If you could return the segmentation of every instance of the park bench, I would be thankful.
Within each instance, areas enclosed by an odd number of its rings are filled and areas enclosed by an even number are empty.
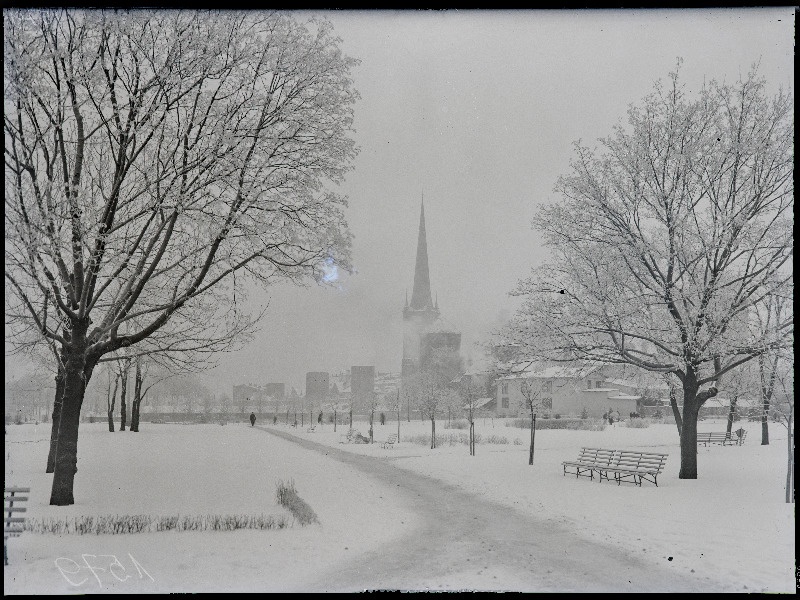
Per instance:
[[[707,446],[710,444],[733,445],[742,445],[746,436],[747,431],[740,428],[740,429],[730,434],[726,432],[698,432],[697,437],[697,443]]]
[[[628,477],[640,487],[644,479],[657,485],[657,477],[663,470],[668,454],[618,450],[608,465],[597,467],[601,482],[603,478],[610,480],[609,472],[613,473],[614,480],[619,484]]]
[[[307,429],[307,432],[311,433],[315,432],[315,426],[311,426],[311,427]]]
[[[595,448],[587,448],[585,447],[580,450],[578,458],[574,461],[564,461],[562,464],[564,471],[564,475],[568,474],[567,468],[570,467],[576,469],[573,471],[569,471],[570,475],[575,473],[576,477],[582,476],[586,476],[593,479],[594,473],[598,467],[609,464],[615,452],[614,450]]]
[[[599,474],[599,482],[604,479],[611,480],[609,473],[613,473],[613,478],[619,485],[624,480],[628,479],[640,486],[644,479],[657,485],[657,475],[662,472],[668,455],[665,454],[594,448],[582,448],[576,461],[563,461],[564,476],[568,473],[588,477],[592,480],[595,473]],[[566,471],[569,466],[575,471]]]
[[[27,508],[17,505],[28,500],[27,496],[16,494],[24,494],[29,493],[30,488],[13,487],[4,487],[4,565],[8,565],[8,561],[7,546],[9,537],[17,537],[22,533],[23,529],[24,517],[15,517],[13,513],[19,513],[26,512]]]
[[[382,447],[385,448],[390,448],[394,446],[394,445],[397,441],[397,436],[396,434],[392,434],[382,443]]]

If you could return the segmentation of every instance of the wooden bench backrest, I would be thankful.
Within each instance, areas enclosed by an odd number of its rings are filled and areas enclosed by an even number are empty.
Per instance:
[[[29,500],[27,496],[21,496],[16,494],[25,494],[29,492],[31,488],[13,487],[4,487],[4,534],[17,535],[22,531],[21,523],[25,521],[24,517],[13,517],[14,513],[26,512],[26,508],[14,504]]]
[[[578,462],[586,462],[595,464],[606,465],[610,464],[615,455],[616,450],[597,448],[587,448],[585,447],[581,449],[578,458]]]
[[[395,442],[397,438],[397,436],[396,434],[392,434],[388,437],[387,441],[390,442]]]
[[[649,453],[629,451],[619,451],[611,465],[616,468],[627,468],[651,471],[661,474],[668,455],[657,453]]]

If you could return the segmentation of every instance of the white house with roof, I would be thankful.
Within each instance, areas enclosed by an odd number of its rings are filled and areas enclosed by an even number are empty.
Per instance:
[[[515,417],[529,414],[526,395],[531,396],[540,407],[539,415],[560,415],[564,417],[578,417],[585,411],[590,417],[601,417],[609,411],[618,412],[623,418],[637,411],[638,402],[642,399],[633,383],[607,376],[606,369],[603,365],[593,364],[574,366],[537,366],[533,362],[509,368],[509,373],[497,379],[495,412],[497,416]]]

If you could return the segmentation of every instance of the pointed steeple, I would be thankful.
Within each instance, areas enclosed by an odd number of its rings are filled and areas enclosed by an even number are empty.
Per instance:
[[[423,309],[427,307],[432,307],[432,303],[430,283],[428,261],[426,234],[424,212],[424,197],[422,198],[417,250],[414,282],[410,307],[413,309]]]

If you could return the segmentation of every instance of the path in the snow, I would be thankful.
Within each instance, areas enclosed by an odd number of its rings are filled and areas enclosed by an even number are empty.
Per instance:
[[[536,520],[514,509],[485,500],[450,485],[397,467],[391,460],[360,455],[296,437],[275,429],[258,428],[349,465],[392,488],[420,518],[422,527],[376,552],[365,562],[339,565],[333,570],[316,574],[316,579],[303,585],[304,592],[350,592],[370,590],[493,590],[528,592],[691,592],[729,591],[722,583],[656,567],[618,549],[587,541],[552,523]],[[587,486],[587,503],[592,500]]]

